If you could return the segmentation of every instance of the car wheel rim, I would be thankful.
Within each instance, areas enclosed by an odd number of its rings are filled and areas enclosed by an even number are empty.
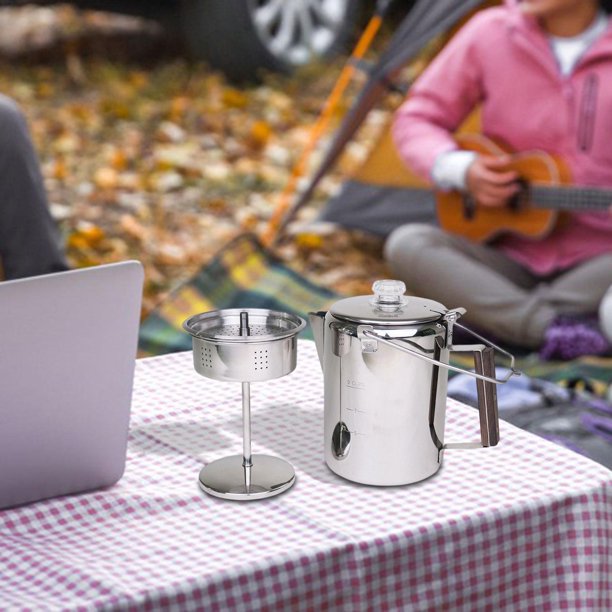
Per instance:
[[[253,23],[260,39],[269,52],[282,61],[294,66],[303,64],[315,57],[324,55],[335,43],[339,34],[343,28],[350,0],[248,0]]]

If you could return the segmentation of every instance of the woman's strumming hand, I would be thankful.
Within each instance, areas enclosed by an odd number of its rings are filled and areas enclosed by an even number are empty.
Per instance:
[[[518,173],[507,169],[510,160],[508,156],[495,157],[491,156],[479,155],[469,167],[466,176],[466,185],[469,192],[480,205],[491,207],[502,207],[521,189],[517,181],[519,177]]]

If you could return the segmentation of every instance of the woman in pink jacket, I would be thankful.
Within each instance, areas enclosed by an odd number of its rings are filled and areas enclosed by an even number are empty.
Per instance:
[[[440,188],[467,191],[483,206],[505,206],[519,188],[516,173],[502,170],[508,160],[460,150],[452,134],[475,106],[482,104],[482,133],[506,144],[516,151],[542,150],[562,157],[570,168],[574,183],[587,186],[612,186],[612,29],[608,15],[612,3],[593,0],[507,0],[506,5],[479,12],[451,41],[414,85],[410,96],[397,113],[393,131],[398,150],[404,161]],[[585,353],[604,353],[610,346],[595,325],[587,324],[583,315],[594,314],[612,281],[612,215],[606,212],[572,213],[571,222],[558,225],[549,236],[536,241],[509,235],[487,245],[473,243],[433,226],[414,224],[399,228],[389,238],[384,251],[392,269],[416,294],[442,301],[447,307],[466,306],[466,320],[506,342],[540,349],[544,357],[572,358]]]

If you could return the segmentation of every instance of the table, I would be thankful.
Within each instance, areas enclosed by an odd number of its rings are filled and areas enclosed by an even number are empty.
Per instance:
[[[197,475],[204,462],[241,451],[241,386],[237,383],[222,383],[202,378],[193,371],[191,352],[141,360],[137,362],[127,468],[118,484],[104,491],[67,497],[0,512],[0,608],[61,609],[294,610],[441,610],[612,609],[612,471],[503,422],[498,448],[446,451],[443,467],[436,476],[413,486],[382,488],[362,486],[340,479],[324,466],[322,434],[322,376],[313,342],[299,341],[297,370],[285,378],[252,385],[253,451],[279,455],[294,464],[297,484],[282,496],[254,502],[231,502],[204,495],[197,486]],[[478,419],[475,410],[449,400],[447,440],[478,437]]]

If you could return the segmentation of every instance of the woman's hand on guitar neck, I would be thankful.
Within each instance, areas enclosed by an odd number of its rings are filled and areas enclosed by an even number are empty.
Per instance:
[[[500,207],[505,205],[520,189],[518,182],[519,176],[517,172],[508,169],[511,158],[507,156],[494,157],[494,156],[479,155],[469,166],[466,177],[466,185],[469,192],[479,205],[491,207]]]

